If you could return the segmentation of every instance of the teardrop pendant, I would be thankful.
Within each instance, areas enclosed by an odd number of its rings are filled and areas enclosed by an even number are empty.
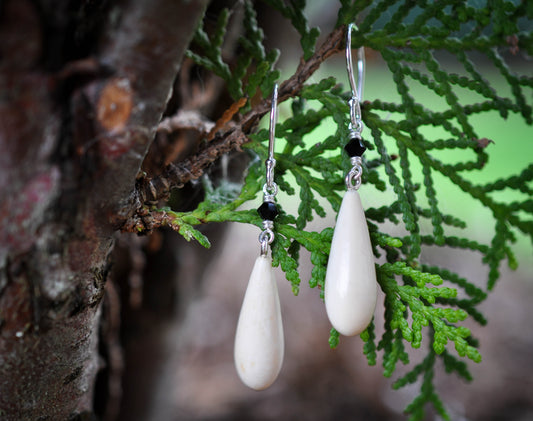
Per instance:
[[[330,321],[335,329],[340,333],[347,336],[359,335],[372,320],[377,299],[377,285],[374,262],[374,258],[364,212],[358,192],[354,189],[349,189],[345,194],[341,206],[334,231],[328,263],[325,284],[325,306]]]
[[[243,383],[249,387],[258,390],[266,389],[275,381],[281,369],[284,353],[284,339],[279,297],[275,278],[272,269],[272,261],[270,257],[265,255],[260,255],[256,260],[251,274],[243,302],[238,322],[235,340],[234,357],[235,365],[239,376]]]

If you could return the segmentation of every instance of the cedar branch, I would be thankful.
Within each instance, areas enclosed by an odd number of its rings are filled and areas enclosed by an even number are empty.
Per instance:
[[[235,126],[227,127],[216,135],[212,141],[204,144],[200,151],[181,162],[169,164],[160,175],[151,179],[145,178],[138,180],[136,188],[136,194],[139,199],[137,213],[132,219],[137,221],[126,221],[121,230],[129,231],[131,227],[138,226],[138,220],[144,218],[143,205],[148,202],[153,202],[167,198],[172,188],[181,188],[187,182],[198,179],[210,165],[223,155],[235,150],[239,150],[241,146],[249,140],[247,135],[253,131],[262,117],[269,112],[271,104],[270,99],[264,99],[243,115],[239,123]],[[311,75],[316,71],[325,60],[342,50],[344,37],[345,27],[341,26],[330,33],[327,38],[313,56],[307,60],[301,58],[298,68],[294,74],[279,86],[279,103],[297,95]]]

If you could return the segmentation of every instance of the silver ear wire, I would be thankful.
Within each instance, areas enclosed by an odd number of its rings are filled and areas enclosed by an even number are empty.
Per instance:
[[[278,187],[274,181],[274,168],[276,165],[276,161],[274,158],[274,144],[276,141],[276,125],[278,118],[278,84],[275,82],[272,94],[272,99],[270,107],[270,124],[268,142],[268,157],[265,163],[267,172],[266,177],[266,183],[263,189],[265,195],[268,194],[275,196],[278,191]]]
[[[361,184],[362,168],[362,161],[361,157],[365,150],[361,135],[363,128],[361,109],[365,71],[365,58],[364,49],[362,46],[358,48],[357,57],[357,84],[354,77],[352,55],[351,40],[352,30],[357,28],[354,23],[350,23],[347,28],[346,41],[346,60],[348,76],[352,92],[352,96],[348,102],[350,113],[349,136],[351,141],[344,147],[351,159],[352,168],[345,178],[346,186],[348,190],[357,190]]]
[[[266,168],[266,182],[263,190],[266,196],[267,195],[275,196],[278,190],[277,186],[274,182],[274,169],[276,162],[274,158],[275,132],[275,128],[277,121],[277,113],[278,91],[278,83],[274,84],[274,85],[271,103],[269,134],[269,142],[268,157],[265,162]],[[266,201],[273,201],[273,197],[271,199]]]
[[[363,128],[361,120],[361,113],[360,104],[362,100],[365,71],[365,58],[364,47],[359,47],[357,57],[357,83],[356,83],[353,70],[352,52],[351,45],[351,36],[353,28],[357,28],[354,23],[350,23],[347,28],[346,43],[346,60],[348,76],[352,93],[352,97],[348,102],[350,109],[350,126],[351,138],[361,134]]]
[[[362,101],[365,72],[365,58],[364,47],[358,47],[357,66],[358,71],[357,84],[355,81],[354,77],[352,56],[351,39],[351,35],[354,28],[357,29],[357,25],[350,23],[347,28],[346,43],[346,56],[347,70],[352,92],[352,97],[356,97],[359,102]]]
[[[274,154],[275,132],[275,127],[277,123],[277,113],[278,91],[278,85],[279,84],[275,83],[273,89],[271,104],[270,120],[269,135],[269,159],[273,159]]]
[[[266,181],[263,187],[263,204],[259,207],[258,211],[263,220],[263,230],[259,236],[259,241],[261,245],[261,255],[266,256],[268,249],[268,245],[272,243],[274,239],[274,225],[273,221],[278,213],[278,209],[275,203],[275,197],[278,191],[278,187],[274,180],[274,169],[276,162],[274,157],[275,129],[277,118],[278,86],[277,82],[274,86],[271,103],[269,137],[268,157],[265,162],[266,170]]]

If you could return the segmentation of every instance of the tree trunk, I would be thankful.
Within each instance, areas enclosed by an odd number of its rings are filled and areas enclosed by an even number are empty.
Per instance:
[[[135,180],[168,100],[183,54],[208,1],[142,0],[93,2],[89,1],[9,0],[0,4],[0,192],[0,419],[5,420],[56,420],[89,419],[93,416],[93,392],[96,373],[99,369],[98,332],[104,288],[109,271],[109,255],[113,247],[113,233],[136,208],[134,191]]]

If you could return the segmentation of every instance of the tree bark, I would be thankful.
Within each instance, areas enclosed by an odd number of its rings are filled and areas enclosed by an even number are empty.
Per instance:
[[[97,347],[102,298],[109,269],[108,257],[113,247],[113,232],[137,209],[134,192],[135,180],[168,100],[183,54],[208,1],[144,0],[89,2],[69,2],[10,0],[0,5],[0,170],[0,416],[4,420],[62,420],[85,419],[93,417],[93,393],[95,377],[99,367]]]

